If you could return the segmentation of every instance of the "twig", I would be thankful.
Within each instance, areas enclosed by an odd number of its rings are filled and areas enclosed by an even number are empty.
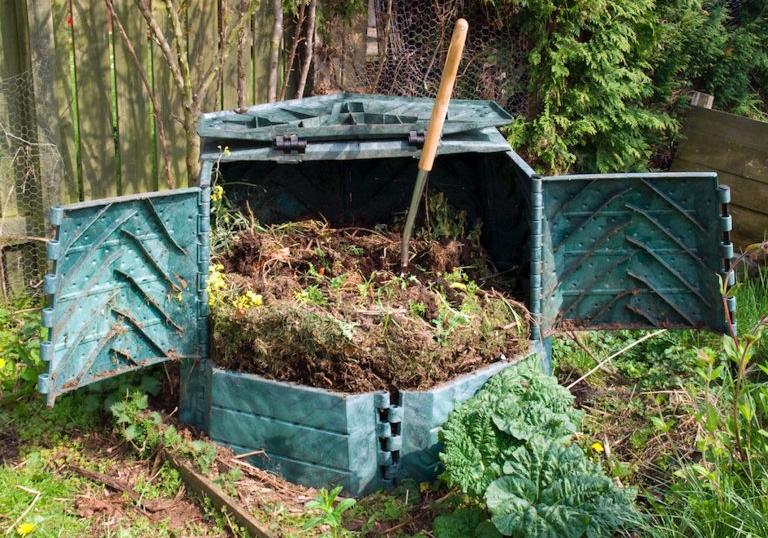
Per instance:
[[[176,504],[177,500],[173,500],[166,502],[146,501],[130,487],[122,482],[104,474],[82,468],[75,465],[69,464],[67,467],[71,470],[92,481],[101,483],[111,489],[125,494],[140,507],[148,512],[157,512],[165,510]]]
[[[19,485],[16,486],[16,487],[28,493],[36,495],[33,500],[16,520],[13,524],[6,529],[5,534],[8,535],[12,533],[13,531],[27,515],[32,509],[39,500],[42,495],[40,491],[29,488]]]
[[[662,333],[666,332],[666,329],[661,329],[652,333],[645,335],[632,343],[613,354],[597,364],[596,366],[566,387],[566,388],[570,389],[600,369],[607,363],[613,359],[623,354],[634,347],[645,341]]]
[[[265,450],[254,450],[248,452],[233,456],[233,459],[237,460],[246,458],[257,455],[261,455],[265,454]]]

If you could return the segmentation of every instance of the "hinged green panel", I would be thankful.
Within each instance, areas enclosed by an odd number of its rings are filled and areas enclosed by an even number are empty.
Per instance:
[[[532,308],[545,335],[557,327],[599,329],[666,327],[673,328],[708,328],[722,333],[726,327],[722,302],[719,292],[718,275],[723,273],[729,251],[727,207],[720,198],[725,187],[719,187],[715,173],[663,173],[659,174],[633,174],[557,176],[533,179],[532,220],[533,235]]]
[[[366,140],[396,138],[407,138],[410,131],[425,131],[434,105],[434,99],[342,93],[333,95],[313,97],[255,106],[242,113],[231,111],[207,114],[199,121],[198,132],[201,137],[217,140],[239,140],[272,143],[278,136],[295,135],[306,141],[337,140]],[[443,132],[447,135],[489,127],[507,125],[513,118],[493,101],[462,100],[451,100]]]
[[[207,270],[208,201],[199,187],[160,193],[144,194],[82,203],[52,209],[51,222],[56,228],[56,239],[48,243],[48,254],[55,270],[45,278],[45,290],[51,302],[43,312],[43,325],[49,328],[49,339],[42,344],[41,356],[48,364],[48,372],[39,377],[39,390],[46,395],[50,406],[58,395],[99,380],[166,360],[200,356],[207,336],[205,285]]]

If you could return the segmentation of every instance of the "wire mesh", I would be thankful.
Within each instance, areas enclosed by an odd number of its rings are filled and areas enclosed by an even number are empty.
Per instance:
[[[315,67],[314,94],[324,94],[342,90],[390,95],[434,97],[437,91],[454,23],[461,16],[469,21],[469,32],[454,92],[455,98],[484,99],[494,100],[511,113],[518,114],[525,112],[528,102],[526,59],[528,44],[516,21],[514,10],[510,7],[491,7],[487,2],[468,0],[371,0],[367,15],[360,14],[349,20],[341,18],[327,20],[322,27],[316,52],[318,61]],[[367,34],[360,31],[367,24]]]
[[[367,62],[365,72],[368,89],[376,93],[407,96],[432,96],[436,95],[455,20],[462,16],[469,21],[469,32],[454,92],[455,98],[492,99],[514,115],[524,112],[527,104],[527,77],[525,57],[528,48],[522,33],[514,21],[514,14],[507,8],[493,8],[482,2],[466,0],[437,1],[431,0],[375,0],[378,49],[378,56]]]
[[[34,72],[30,70],[17,75],[0,79],[0,301],[6,302],[24,295],[40,295],[42,291],[40,284],[46,270],[45,239],[48,227],[48,208],[59,202],[64,172],[61,156],[50,135],[40,128],[35,115]]]

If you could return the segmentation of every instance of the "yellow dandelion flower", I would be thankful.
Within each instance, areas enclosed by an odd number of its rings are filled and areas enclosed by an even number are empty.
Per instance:
[[[592,443],[591,447],[594,452],[599,453],[603,453],[605,449],[604,448],[603,444],[598,441]]]
[[[19,525],[16,530],[17,535],[24,537],[29,535],[36,530],[36,525],[33,523],[26,522]]]

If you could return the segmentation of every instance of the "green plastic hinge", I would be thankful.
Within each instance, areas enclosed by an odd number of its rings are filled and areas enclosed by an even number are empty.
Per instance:
[[[723,234],[723,240],[720,244],[720,248],[722,259],[722,273],[727,282],[727,287],[730,288],[735,285],[735,273],[733,265],[734,251],[734,246],[731,241],[730,232],[732,228],[732,217],[729,212],[730,194],[730,188],[726,186],[718,186],[719,201],[722,207],[722,211],[720,217],[720,230]],[[726,334],[737,335],[736,312],[736,297],[728,297],[724,305],[727,310],[725,322],[725,330]]]
[[[402,438],[400,434],[400,425],[403,415],[403,408],[392,404],[389,394],[385,393],[376,394],[375,403],[378,415],[378,421],[376,429],[380,445],[378,460],[381,472],[382,482],[386,485],[393,485],[397,481],[399,456],[402,448]]]
[[[531,339],[538,342],[541,338],[542,287],[543,231],[543,192],[542,181],[539,176],[532,176],[531,181],[531,220],[530,225],[531,229],[530,284],[530,301],[532,322],[531,327]]]

